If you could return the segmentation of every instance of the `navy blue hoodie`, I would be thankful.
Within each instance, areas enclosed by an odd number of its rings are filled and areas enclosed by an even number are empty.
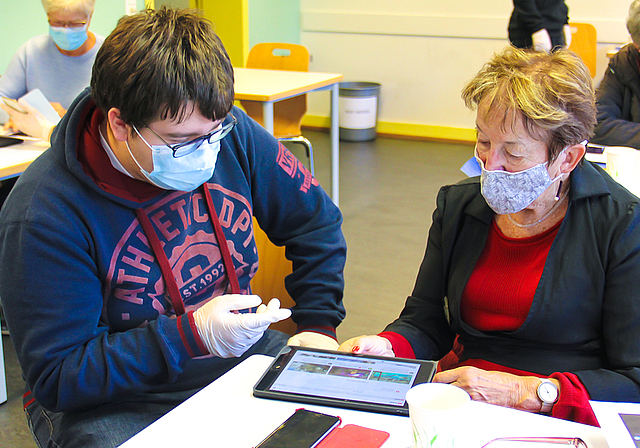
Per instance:
[[[207,385],[211,380],[208,367],[212,361],[200,339],[193,320],[193,311],[211,298],[231,292],[205,196],[206,188],[225,235],[242,294],[250,292],[250,281],[258,267],[252,224],[252,215],[275,244],[284,245],[295,270],[287,279],[287,288],[297,304],[292,315],[299,327],[335,336],[335,328],[344,317],[342,298],[346,246],[341,230],[342,215],[308,171],[285,148],[237,107],[232,111],[239,124],[222,142],[213,177],[194,192],[167,191],[131,178],[114,169],[100,143],[98,127],[105,117],[95,106],[88,89],[79,96],[55,130],[51,148],[38,158],[17,181],[0,214],[0,297],[28,388],[43,407],[56,411],[75,410],[132,397],[146,391],[182,390]],[[175,276],[185,311],[173,307],[165,279],[167,269]],[[139,220],[147,216],[151,228],[143,229]],[[169,261],[164,275],[157,259]],[[151,246],[163,252],[158,258]]]

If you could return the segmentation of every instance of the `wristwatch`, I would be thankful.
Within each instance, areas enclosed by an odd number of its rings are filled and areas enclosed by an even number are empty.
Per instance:
[[[542,413],[549,413],[552,409],[553,405],[558,401],[559,395],[559,391],[557,386],[553,382],[546,378],[541,378],[540,383],[537,388],[537,394],[538,398],[542,401],[542,407],[540,411]]]

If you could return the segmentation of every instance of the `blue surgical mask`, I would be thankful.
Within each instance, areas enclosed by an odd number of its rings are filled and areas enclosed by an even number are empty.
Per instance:
[[[73,29],[74,28],[56,27],[50,27],[49,33],[57,46],[61,49],[67,51],[72,51],[77,49],[83,45],[88,38],[87,30],[88,26],[88,23],[81,28]]]
[[[173,154],[173,150],[165,145],[150,145],[134,126],[134,129],[152,152],[153,170],[148,172],[142,168],[132,153],[127,140],[125,142],[130,154],[142,173],[148,181],[160,188],[168,190],[193,191],[212,177],[220,148],[220,140],[212,143],[204,141],[197,150],[181,157],[175,158]]]
[[[543,163],[519,172],[509,172],[501,170],[486,170],[482,161],[478,156],[476,151],[475,156],[482,170],[480,181],[482,195],[491,209],[498,214],[509,214],[516,213],[526,208],[546,190],[553,183],[564,176],[564,173],[551,180],[547,168],[547,162]]]

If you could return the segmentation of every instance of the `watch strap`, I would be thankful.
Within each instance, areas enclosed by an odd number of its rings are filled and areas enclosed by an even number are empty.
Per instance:
[[[544,414],[548,414],[552,411],[553,405],[556,403],[547,403],[543,401],[542,403],[543,403],[541,408],[540,413]]]

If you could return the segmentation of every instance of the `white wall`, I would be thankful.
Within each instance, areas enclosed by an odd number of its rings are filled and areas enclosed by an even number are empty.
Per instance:
[[[508,45],[507,27],[513,3],[503,0],[394,0],[301,0],[302,28],[301,43],[309,48],[312,55],[311,70],[343,73],[346,81],[369,81],[382,83],[379,121],[463,128],[474,128],[474,116],[466,110],[459,94],[463,86],[492,54]],[[599,82],[608,62],[606,52],[629,41],[625,21],[630,0],[568,0],[571,21],[593,23],[598,31],[598,70],[595,82]],[[328,108],[327,95],[314,94],[309,97],[309,115],[327,116]]]

